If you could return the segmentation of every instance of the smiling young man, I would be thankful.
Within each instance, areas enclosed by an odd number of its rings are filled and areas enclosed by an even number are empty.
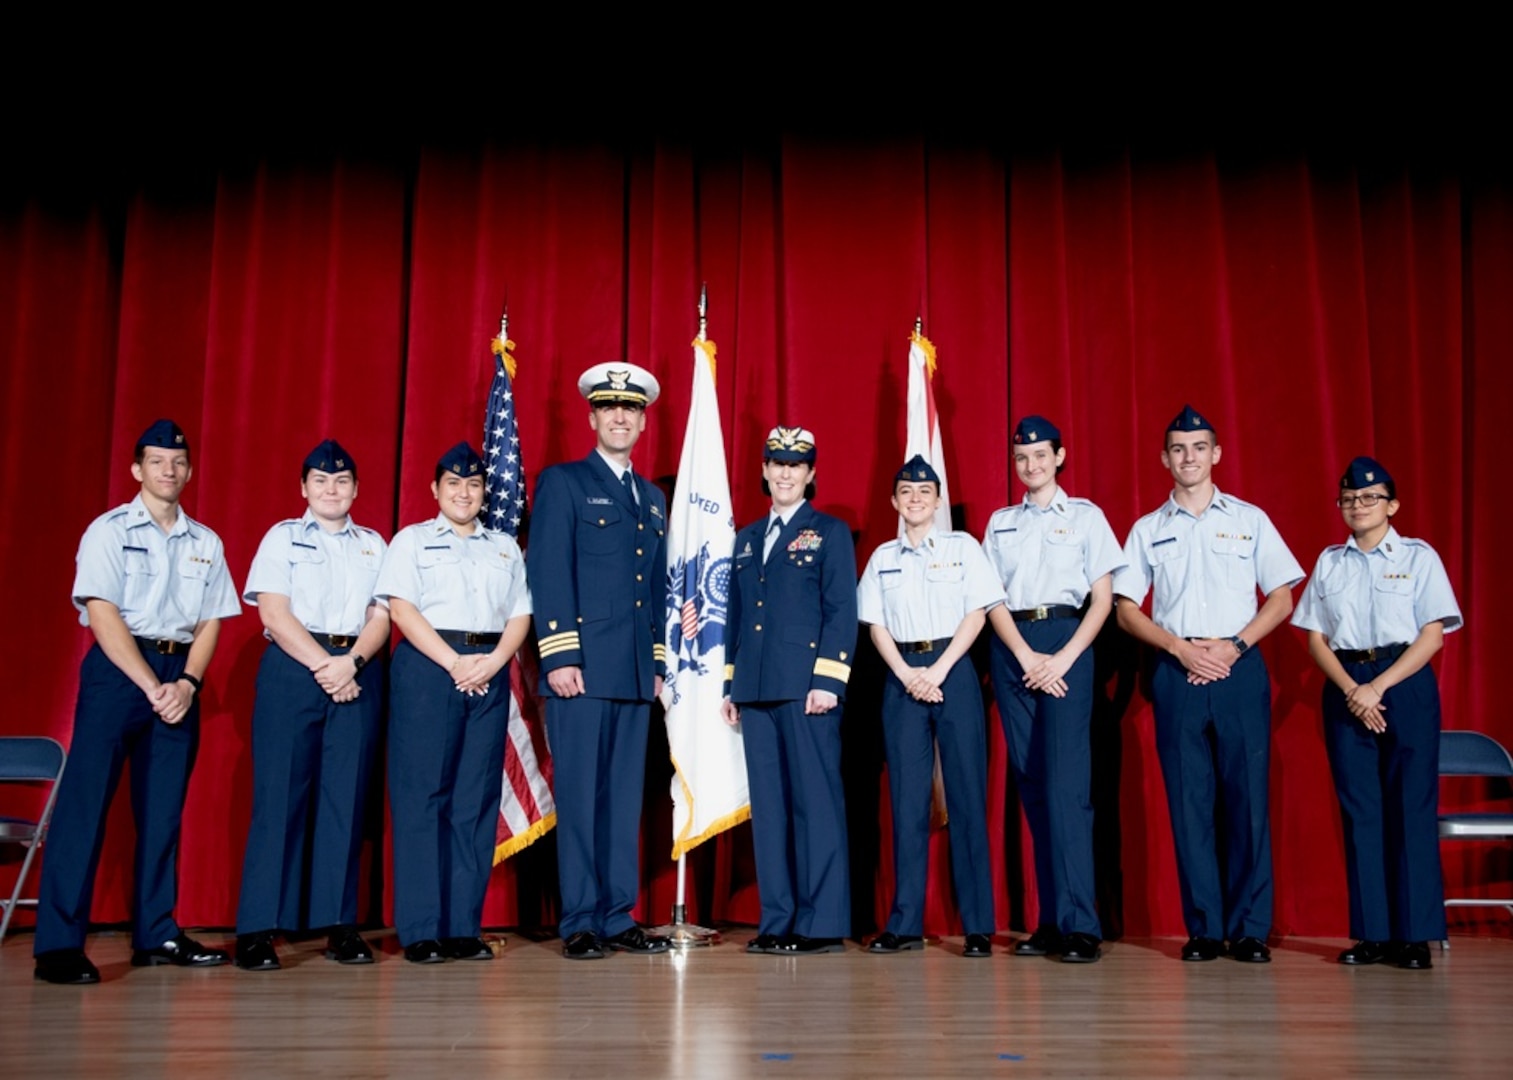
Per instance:
[[[1034,414],[1021,420],[1013,432],[1013,464],[1026,493],[1020,503],[997,511],[989,521],[982,547],[1006,593],[1006,603],[989,611],[992,628],[991,673],[1014,776],[1033,840],[1040,923],[1032,935],[1015,945],[1016,956],[1060,955],[1063,962],[1090,963],[1100,958],[1101,926],[1095,906],[1090,728],[1093,699],[1093,644],[1112,607],[1111,575],[1126,562],[1102,511],[1088,500],[1069,496],[1056,481],[1067,455],[1057,426]]]
[[[1152,682],[1157,748],[1166,784],[1185,920],[1190,937],[1180,953],[1186,961],[1212,961],[1225,951],[1241,962],[1268,962],[1273,895],[1268,802],[1271,703],[1268,671],[1256,645],[1292,612],[1292,592],[1304,573],[1263,511],[1217,489],[1211,475],[1222,454],[1212,425],[1189,405],[1168,424],[1161,458],[1174,480],[1174,490],[1163,507],[1137,521],[1123,546],[1126,566],[1115,574],[1113,585],[1120,627],[1158,652]],[[1225,826],[1223,870],[1215,824],[1215,798],[1222,799]],[[1146,593],[1153,590],[1151,617],[1140,610]]]
[[[650,704],[660,693],[666,664],[662,637],[666,589],[665,500],[660,490],[632,470],[631,453],[646,426],[645,409],[659,397],[660,385],[648,371],[627,363],[594,365],[581,375],[577,388],[590,405],[588,420],[597,442],[585,459],[543,469],[538,481],[531,530],[530,555],[548,732],[553,754],[561,912],[559,924],[565,958],[579,960],[602,958],[606,949],[644,954],[666,952],[668,939],[646,933],[631,916],[639,891],[639,837]]]
[[[356,524],[349,515],[358,491],[356,462],[340,444],[328,438],[303,459],[300,491],[308,506],[302,517],[279,522],[264,537],[252,564],[243,599],[258,608],[268,643],[260,663],[252,722],[253,798],[238,911],[236,964],[245,970],[273,970],[280,967],[272,938],[278,930],[328,928],[327,957],[345,964],[371,963],[374,955],[355,929],[364,811],[380,724],[384,665],[390,631],[389,612],[375,600],[375,588],[386,545],[380,534]]]
[[[990,957],[995,922],[986,821],[986,734],[981,690],[968,653],[984,624],[986,610],[1002,603],[1005,595],[977,541],[966,532],[939,532],[934,519],[941,500],[939,474],[919,455],[914,455],[895,475],[892,505],[904,521],[904,537],[880,545],[869,561],[858,586],[858,614],[891,674],[884,687],[882,718],[892,806],[896,896],[885,930],[868,945],[872,954],[889,954],[922,948],[935,747],[938,743],[948,812],[953,882],[965,938],[963,956]]]
[[[1463,619],[1439,555],[1424,541],[1400,536],[1391,522],[1400,509],[1395,481],[1379,461],[1357,456],[1339,479],[1337,504],[1352,537],[1344,544],[1331,546],[1320,555],[1292,623],[1307,632],[1309,653],[1326,676],[1322,703],[1325,739],[1344,827],[1350,926],[1355,943],[1337,957],[1343,965],[1366,965],[1389,961],[1409,970],[1431,967],[1429,941],[1445,939],[1446,929],[1438,831],[1438,763],[1441,711],[1437,681],[1429,662]]]
[[[218,639],[220,620],[240,613],[219,537],[181,511],[179,499],[192,474],[189,446],[182,430],[170,420],[157,420],[136,442],[132,475],[142,488],[134,500],[94,520],[80,542],[72,596],[95,641],[83,660],[72,742],[48,837],[35,934],[36,978],[55,983],[98,983],[100,974],[84,953],[96,871],[109,808],[126,758],[131,760],[131,803],[137,831],[133,912],[133,965],[213,966],[227,962],[226,952],[207,948],[183,933],[173,917],[177,886],[177,852],[184,798],[199,739],[199,692]]]
[[[388,606],[392,622],[405,635],[392,660],[388,774],[393,824],[395,926],[408,962],[490,961],[495,953],[480,936],[484,898],[492,869],[510,700],[509,662],[529,632],[532,601],[521,551],[510,535],[487,528],[480,517],[484,501],[484,464],[473,447],[460,442],[438,460],[431,489],[440,509],[436,519],[402,529],[388,549],[373,594]]]
[[[741,727],[750,791],[754,850],[761,908],[758,935],[747,944],[747,953],[802,955],[841,952],[850,930],[849,860],[841,766],[841,716],[857,631],[854,547],[846,525],[812,507],[817,450],[814,435],[805,428],[778,426],[770,432],[763,451],[763,490],[773,500],[768,514],[736,534],[726,624],[725,721]]]

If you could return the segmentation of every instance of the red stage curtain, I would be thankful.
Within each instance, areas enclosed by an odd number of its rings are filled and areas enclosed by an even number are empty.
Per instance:
[[[1468,619],[1438,661],[1448,722],[1513,740],[1513,722],[1493,712],[1496,637],[1488,621],[1513,590],[1492,562],[1502,523],[1493,435],[1511,397],[1513,207],[1508,186],[1462,168],[1318,160],[1305,154],[1155,153],[1140,148],[1028,152],[906,135],[841,141],[777,134],[720,141],[652,138],[394,147],[386,154],[257,158],[63,197],[35,186],[0,199],[0,342],[7,364],[0,410],[10,462],[0,476],[13,524],[0,539],[20,612],[0,627],[16,686],[0,731],[69,734],[78,659],[89,642],[66,599],[76,541],[90,518],[130,496],[129,445],[156,415],[178,418],[196,448],[186,507],[222,535],[239,587],[264,530],[300,510],[297,463],[320,437],[340,437],[362,464],[358,519],[387,533],[436,512],[428,489],[435,457],[458,439],[478,440],[500,307],[508,302],[526,471],[588,452],[592,441],[574,378],[588,363],[623,357],[656,371],[664,385],[635,464],[653,478],[675,472],[689,396],[695,298],[707,281],[737,523],[762,514],[758,446],[774,422],[806,424],[819,436],[818,503],[859,533],[859,563],[896,529],[887,483],[901,456],[906,338],[917,314],[940,352],[937,382],[952,490],[964,527],[979,535],[992,511],[1013,498],[1006,437],[1015,416],[1038,411],[1059,421],[1070,453],[1064,486],[1099,503],[1120,535],[1170,490],[1158,459],[1163,425],[1188,400],[1215,420],[1223,453],[1217,484],[1267,510],[1305,568],[1345,533],[1331,501],[1340,467],[1357,452],[1379,456],[1399,478],[1402,532],[1429,540],[1444,558]],[[1182,932],[1167,811],[1136,651],[1112,629],[1098,645],[1107,698],[1097,725],[1101,903],[1111,927],[1138,934]],[[1283,627],[1263,645],[1274,683],[1272,806],[1279,933],[1344,934],[1346,917],[1339,821],[1320,735],[1318,676],[1296,632]],[[189,926],[233,923],[251,786],[247,733],[261,635],[252,610],[227,624],[207,685],[204,740],[186,811],[180,916]],[[893,876],[873,670],[860,663],[845,732],[858,932],[887,915]],[[991,807],[999,924],[1035,924],[1032,872],[995,717],[991,718]],[[691,917],[755,921],[757,900],[744,827],[692,856]],[[649,751],[642,920],[664,920],[674,893],[665,747]],[[550,919],[550,841],[498,869],[486,916],[501,926]],[[126,918],[130,828],[119,805],[98,887],[97,919]],[[928,929],[956,931],[944,843],[936,843]],[[1478,889],[1507,866],[1476,852],[1449,863],[1453,890]],[[33,508],[30,496],[63,475],[74,497]],[[387,868],[374,854],[375,899]]]

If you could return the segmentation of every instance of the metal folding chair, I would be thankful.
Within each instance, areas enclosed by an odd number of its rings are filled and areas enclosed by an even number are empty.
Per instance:
[[[1478,777],[1513,782],[1513,759],[1502,745],[1488,735],[1470,731],[1441,731],[1439,776]],[[1502,812],[1440,813],[1439,818],[1439,835],[1442,840],[1490,840],[1513,841],[1513,806]],[[1513,896],[1503,898],[1446,898],[1445,906],[1503,907],[1513,914]]]
[[[0,844],[20,844],[26,852],[10,898],[4,901],[4,912],[0,922],[0,942],[2,942],[18,906],[36,907],[37,899],[21,899],[23,887],[38,851],[43,846],[66,761],[66,754],[61,744],[47,737],[0,737],[0,783],[45,784],[49,788],[41,812],[35,819],[0,815]]]

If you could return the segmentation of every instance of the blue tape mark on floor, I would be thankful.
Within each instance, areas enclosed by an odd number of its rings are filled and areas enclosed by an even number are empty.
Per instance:
[[[1025,1055],[1005,1053],[1001,1053],[997,1055],[999,1060],[1012,1061],[1023,1061]]]
[[[764,1053],[760,1055],[760,1059],[766,1061],[787,1061],[792,1060],[794,1054],[788,1053]]]

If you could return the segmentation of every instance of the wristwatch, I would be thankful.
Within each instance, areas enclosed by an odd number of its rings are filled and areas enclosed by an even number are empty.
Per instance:
[[[367,662],[366,658],[354,651],[349,654],[354,663],[354,674],[360,674]]]
[[[1243,656],[1250,646],[1240,637],[1236,634],[1228,639],[1235,647],[1239,655]]]

